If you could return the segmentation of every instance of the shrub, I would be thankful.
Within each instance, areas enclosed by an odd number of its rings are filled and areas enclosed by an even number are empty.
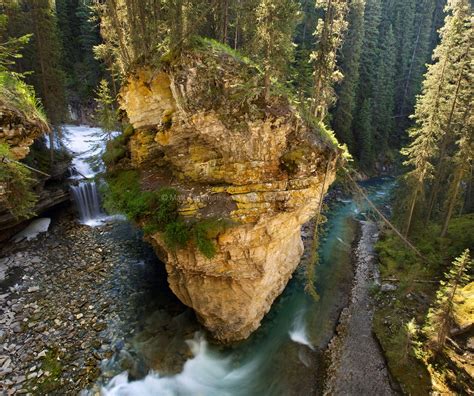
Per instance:
[[[11,153],[8,145],[4,144],[0,144],[0,203],[4,204],[13,215],[18,218],[27,218],[34,215],[33,210],[37,200],[37,196],[33,193],[32,188],[34,181],[29,170],[25,166],[20,163],[15,161]]]
[[[194,241],[198,249],[205,257],[210,258],[214,257],[216,253],[216,249],[215,245],[213,241],[220,233],[224,231],[228,228],[232,226],[232,224],[229,220],[225,219],[214,219],[212,218],[203,220],[194,224],[193,229],[193,233]]]
[[[134,170],[128,170],[113,174],[109,174],[107,178],[107,185],[103,187],[104,207],[110,212],[118,212],[126,215],[129,220],[143,223],[143,230],[145,234],[151,234],[162,231],[164,240],[168,248],[174,250],[185,247],[190,241],[194,242],[199,251],[207,258],[212,258],[216,253],[215,240],[219,234],[233,225],[229,219],[217,219],[213,218],[187,222],[180,218],[178,212],[178,192],[172,188],[163,188],[154,192],[141,191],[138,172]]]
[[[191,233],[189,229],[189,225],[182,221],[178,220],[173,222],[166,225],[164,233],[164,238],[165,242],[170,249],[184,248],[191,239]]]

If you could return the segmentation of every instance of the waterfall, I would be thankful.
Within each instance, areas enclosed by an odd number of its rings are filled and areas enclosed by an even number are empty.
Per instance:
[[[92,225],[98,222],[104,215],[101,208],[100,198],[97,186],[94,181],[82,181],[77,185],[71,186],[71,190],[73,197],[75,203],[79,213],[81,223],[89,225]]]
[[[87,126],[79,126],[65,125],[67,145],[73,156],[70,179],[75,181],[75,184],[71,186],[71,193],[75,204],[79,213],[81,223],[91,226],[97,226],[102,224],[109,219],[102,210],[100,197],[97,184],[91,179],[95,176],[97,172],[103,169],[103,165],[99,163],[96,167],[91,166],[91,160],[100,156],[104,149],[105,143],[102,138],[103,134],[99,128],[91,128]]]

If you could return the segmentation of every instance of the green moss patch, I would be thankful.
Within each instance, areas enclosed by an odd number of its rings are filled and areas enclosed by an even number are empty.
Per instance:
[[[173,250],[184,248],[190,243],[194,243],[199,251],[207,258],[212,258],[216,253],[215,240],[219,234],[234,224],[229,219],[219,219],[185,220],[178,215],[178,202],[179,194],[175,189],[167,187],[154,191],[142,191],[140,184],[140,173],[134,169],[119,172],[111,173],[106,177],[107,185],[103,187],[103,205],[108,212],[125,214],[129,220],[142,225],[145,234],[162,233],[166,245]]]

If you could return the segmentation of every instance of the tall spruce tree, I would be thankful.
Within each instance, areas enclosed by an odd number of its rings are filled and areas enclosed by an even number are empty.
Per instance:
[[[364,36],[360,66],[360,71],[359,84],[357,90],[357,100],[358,106],[355,110],[355,118],[353,126],[353,134],[357,143],[357,157],[365,170],[370,170],[373,165],[374,159],[374,147],[372,146],[374,139],[374,131],[372,123],[373,113],[373,97],[376,84],[377,66],[379,55],[379,31],[382,14],[382,5],[380,0],[367,0],[365,5],[364,22]]]
[[[436,352],[440,352],[444,346],[454,321],[454,299],[459,288],[466,284],[471,279],[468,275],[469,271],[472,267],[473,262],[471,258],[469,249],[466,249],[463,253],[452,262],[451,269],[445,275],[446,280],[441,282],[441,286],[437,292],[434,306],[429,311],[427,317],[427,322],[423,330],[428,338],[430,348]]]
[[[35,49],[33,84],[38,94],[41,98],[44,107],[49,120],[55,128],[51,128],[49,137],[50,143],[51,162],[54,162],[55,131],[58,131],[60,124],[64,122],[66,117],[66,106],[64,86],[64,73],[61,67],[61,44],[59,39],[56,12],[53,1],[47,0],[31,0],[29,3],[31,7],[29,11],[33,35],[32,41]]]
[[[283,79],[287,76],[289,63],[292,61],[294,54],[293,38],[296,26],[300,16],[298,3],[294,0],[260,0],[256,10],[256,27],[255,36],[251,46],[255,52],[260,55],[264,71],[264,96],[266,101],[269,99],[272,79]]]
[[[353,116],[356,106],[356,93],[359,80],[359,66],[364,35],[364,14],[365,0],[352,0],[349,6],[348,23],[349,25],[348,30],[341,52],[341,70],[344,77],[339,89],[335,90],[338,98],[333,120],[333,128],[339,140],[347,144],[349,151],[353,154],[355,147],[355,143],[352,131]]]
[[[395,39],[391,23],[387,20],[385,25],[381,30],[381,41],[378,52],[379,56],[376,74],[376,83],[373,96],[374,98],[373,118],[374,126],[374,142],[381,155],[389,150],[389,138],[392,134],[394,129],[394,121],[393,116],[395,109],[395,76],[396,56]]]
[[[472,68],[470,62],[472,50],[472,41],[471,6],[468,0],[450,0],[446,9],[448,13],[444,26],[441,31],[441,42],[434,51],[433,56],[435,63],[429,66],[423,85],[422,94],[418,98],[413,117],[416,123],[410,134],[412,141],[409,146],[401,152],[408,157],[405,164],[412,168],[406,176],[412,180],[411,196],[406,220],[405,235],[409,232],[416,204],[420,194],[424,190],[426,181],[433,177],[433,163],[444,164],[444,159],[449,155],[447,151],[448,141],[455,138],[456,130],[455,126],[463,124],[466,119],[465,115],[472,97]],[[435,176],[435,185],[440,183],[441,172],[437,172]],[[471,83],[461,84],[465,80]],[[467,118],[468,121],[472,124],[471,118]]]
[[[315,33],[317,39],[315,51],[311,55],[314,67],[314,80],[312,100],[312,112],[316,119],[322,121],[326,116],[329,108],[334,102],[336,98],[333,86],[335,82],[341,81],[342,77],[341,72],[337,69],[336,58],[343,41],[343,37],[347,27],[347,22],[346,17],[348,9],[348,2],[344,0],[317,0],[316,5],[324,11],[324,16],[318,20]]]

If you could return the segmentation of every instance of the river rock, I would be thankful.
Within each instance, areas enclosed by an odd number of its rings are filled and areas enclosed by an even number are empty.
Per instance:
[[[383,292],[391,292],[396,290],[397,288],[397,286],[393,284],[387,283],[383,283],[381,286],[380,290]]]

